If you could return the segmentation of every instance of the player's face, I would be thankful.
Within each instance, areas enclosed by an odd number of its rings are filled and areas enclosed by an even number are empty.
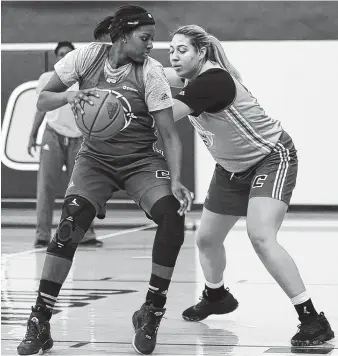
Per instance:
[[[187,79],[193,78],[196,74],[200,67],[201,60],[195,48],[191,43],[190,39],[184,35],[180,34],[175,34],[170,44],[170,51],[169,49],[171,66],[173,67],[179,77]]]
[[[61,47],[59,48],[56,56],[56,60],[58,61],[62,59],[66,54],[72,51],[73,50],[69,47],[65,46],[66,47]]]
[[[126,51],[129,58],[134,61],[139,63],[143,63],[148,56],[150,52],[153,47],[153,42],[155,35],[155,25],[146,25],[139,27],[127,36],[127,41],[124,47]]]

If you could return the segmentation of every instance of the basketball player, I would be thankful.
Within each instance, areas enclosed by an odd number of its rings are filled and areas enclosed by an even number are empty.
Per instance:
[[[44,112],[36,111],[27,149],[29,154],[33,156],[32,151],[36,150],[37,143],[36,142],[39,129],[45,118],[47,122],[42,140],[39,169],[37,177],[37,215],[36,236],[34,246],[36,248],[47,247],[50,242],[55,198],[56,192],[60,179],[63,165],[66,165],[68,175],[70,176],[73,170],[76,156],[80,148],[82,141],[82,136],[76,125],[75,120],[70,107],[67,105],[50,112]],[[75,49],[73,44],[68,41],[63,41],[58,43],[54,51],[57,61],[63,58],[66,54]],[[100,247],[104,244],[102,241],[96,239],[93,224],[92,224],[80,244],[90,245]],[[37,89],[38,95],[52,76],[54,72],[50,71],[42,74],[39,79]],[[79,85],[75,83],[72,89],[77,90]]]
[[[149,56],[155,33],[155,22],[153,16],[141,7],[129,5],[118,8],[114,16],[107,17],[95,28],[94,37],[98,39],[109,34],[112,44],[94,43],[71,52],[55,65],[55,73],[41,93],[38,102],[38,109],[42,111],[54,110],[68,103],[83,112],[83,102],[91,102],[90,98],[100,92],[89,88],[108,89],[117,96],[124,107],[126,114],[131,120],[128,127],[107,141],[97,141],[85,138],[77,158],[62,210],[61,220],[56,233],[48,247],[36,303],[28,320],[26,336],[18,347],[18,354],[27,355],[51,348],[53,344],[49,322],[55,302],[70,269],[77,246],[95,216],[104,219],[106,201],[118,190],[125,189],[146,214],[158,224],[152,252],[152,271],[145,303],[133,315],[134,336],[132,345],[139,354],[151,354],[156,345],[157,331],[165,311],[166,296],[178,254],[184,239],[184,214],[190,210],[192,201],[191,192],[180,183],[181,155],[181,143],[174,125],[172,110],[173,103],[170,88],[161,65]],[[156,139],[155,124],[163,141],[167,160],[153,149]],[[80,91],[66,91],[74,82],[79,82]]]
[[[335,337],[323,312],[318,314],[307,292],[294,261],[277,241],[277,233],[285,216],[296,181],[298,161],[295,147],[291,138],[282,128],[281,123],[268,116],[251,93],[243,84],[239,73],[229,62],[219,41],[199,26],[191,25],[181,27],[174,32],[170,46],[170,60],[172,68],[164,69],[172,87],[181,87],[182,91],[174,99],[174,119],[179,120],[187,115],[217,163],[205,202],[197,238],[200,260],[206,282],[201,301],[183,312],[183,318],[192,321],[199,321],[212,314],[225,314],[237,309],[238,302],[224,285],[223,276],[226,263],[224,244],[225,237],[241,216],[246,216],[248,234],[254,249],[268,271],[289,297],[297,312],[301,323],[298,331],[291,339],[291,344],[304,346],[318,344]]]

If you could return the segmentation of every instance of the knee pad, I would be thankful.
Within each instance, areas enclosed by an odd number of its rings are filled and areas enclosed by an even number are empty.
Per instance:
[[[177,212],[180,206],[180,204],[176,198],[172,195],[168,195],[163,197],[156,202],[151,209],[150,213],[153,219],[158,225],[158,231],[156,235],[156,240],[159,239],[164,243],[169,244],[175,246],[181,246],[184,241],[184,226],[185,216],[180,216]]]
[[[176,198],[172,195],[168,195],[159,199],[153,206],[150,211],[151,217],[156,224],[160,224],[166,214],[171,214],[180,216],[177,212],[180,207],[180,204]]]
[[[96,214],[94,206],[86,199],[80,196],[73,195],[65,198],[64,205],[63,203],[61,219],[55,235],[53,239],[59,249],[69,244],[72,245],[77,245],[81,241],[93,220]]]

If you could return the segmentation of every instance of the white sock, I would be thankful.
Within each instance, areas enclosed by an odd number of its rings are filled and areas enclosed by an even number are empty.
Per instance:
[[[310,298],[306,290],[305,291],[298,295],[290,299],[293,305],[298,305],[303,303],[310,299]]]
[[[216,283],[211,283],[207,281],[205,281],[206,286],[212,289],[216,289],[222,287],[220,286],[224,285],[224,282],[222,278],[221,282],[214,284]]]

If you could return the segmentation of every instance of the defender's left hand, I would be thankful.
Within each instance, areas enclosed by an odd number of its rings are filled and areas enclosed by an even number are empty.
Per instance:
[[[178,210],[178,214],[182,216],[183,215],[187,212],[191,210],[192,202],[193,204],[194,194],[187,189],[181,182],[177,181],[173,182],[172,181],[172,186],[171,186],[173,194],[175,197],[180,203],[180,209]]]

